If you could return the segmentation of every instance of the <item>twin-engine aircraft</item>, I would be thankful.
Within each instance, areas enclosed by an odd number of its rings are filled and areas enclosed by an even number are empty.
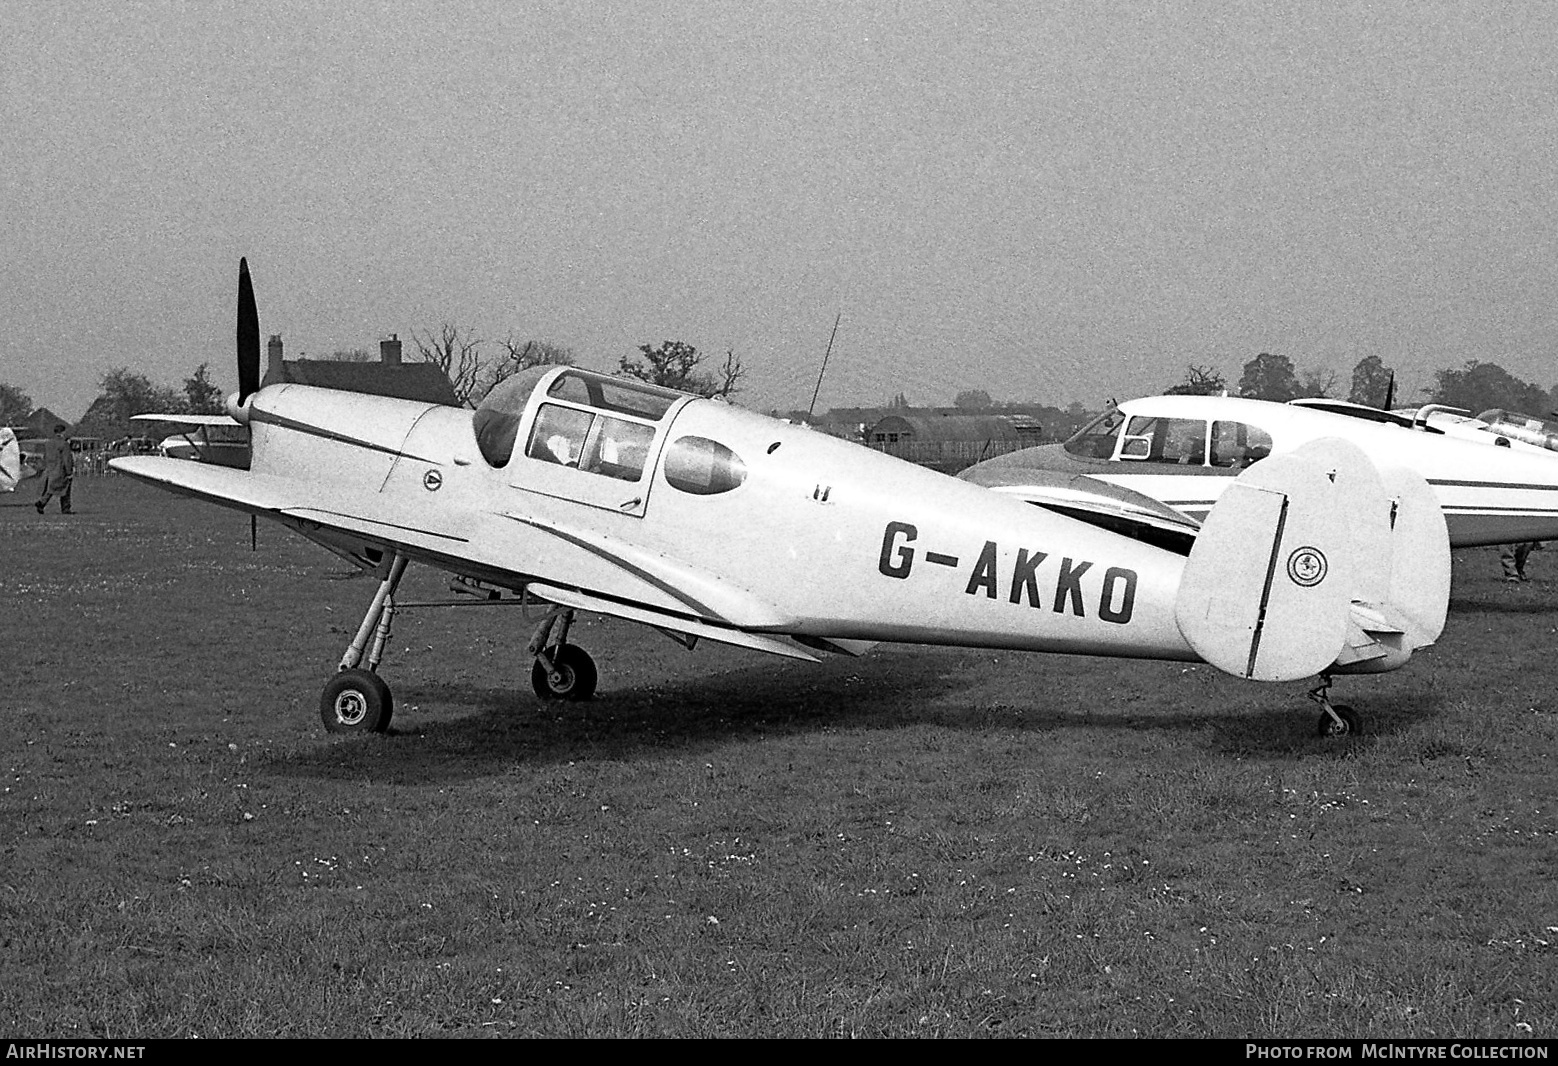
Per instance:
[[[1489,449],[1499,435],[1467,430],[1470,436],[1444,431],[1428,419],[1414,431],[1412,418],[1366,408],[1337,409],[1333,401],[1324,408],[1221,396],[1159,396],[1128,401],[1106,412],[1064,443],[1026,449],[980,463],[958,475],[964,479],[1037,504],[1063,507],[1127,489],[1139,510],[1161,504],[1194,522],[1205,517],[1226,490],[1253,464],[1321,439],[1341,438],[1357,446],[1380,468],[1403,467],[1427,481],[1442,508],[1453,548],[1558,539],[1558,465],[1552,452],[1529,446]]]
[[[526,599],[552,605],[530,644],[533,687],[542,698],[586,699],[596,690],[597,666],[568,636],[575,610],[593,611],[650,625],[690,647],[701,638],[812,661],[823,653],[858,654],[883,641],[1206,662],[1242,678],[1278,682],[1320,676],[1321,733],[1356,730],[1357,715],[1325,698],[1332,674],[1393,670],[1441,634],[1449,593],[1449,553],[1443,517],[1423,479],[1399,469],[1380,470],[1344,441],[1319,441],[1232,478],[1190,545],[1135,537],[1126,506],[1103,516],[1126,533],[1083,522],[861,447],[715,401],[572,367],[540,367],[499,385],[475,411],[289,384],[259,388],[259,327],[247,266],[241,263],[238,322],[239,388],[229,412],[252,433],[251,469],[240,470],[157,457],[120,458],[111,465],[128,476],[279,522],[378,576],[379,587],[320,702],[323,724],[333,732],[383,731],[392,717],[392,692],[378,673],[396,608],[396,589],[410,561],[437,567],[484,601]]]

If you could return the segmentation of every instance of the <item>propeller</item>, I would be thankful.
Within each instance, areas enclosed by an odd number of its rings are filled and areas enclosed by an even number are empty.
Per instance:
[[[251,279],[246,259],[241,257],[236,327],[236,347],[238,370],[238,384],[237,405],[241,408],[251,395],[260,389],[260,340],[257,308]]]

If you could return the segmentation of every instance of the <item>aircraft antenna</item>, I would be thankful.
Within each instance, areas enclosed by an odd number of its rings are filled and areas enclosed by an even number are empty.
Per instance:
[[[1390,411],[1393,407],[1395,388],[1395,373],[1393,369],[1390,373],[1383,410]]]
[[[813,414],[822,383],[841,318],[841,310],[836,317],[835,323],[826,349],[817,381],[808,411],[808,418]]]

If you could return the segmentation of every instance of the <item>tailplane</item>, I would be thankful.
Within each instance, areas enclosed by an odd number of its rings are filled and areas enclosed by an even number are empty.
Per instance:
[[[1176,623],[1196,654],[1228,673],[1253,680],[1288,681],[1331,672],[1371,672],[1395,669],[1442,632],[1449,591],[1449,547],[1442,511],[1428,484],[1410,470],[1379,471],[1360,448],[1338,439],[1325,439],[1259,462],[1227,489],[1202,525],[1184,570],[1176,604]]]

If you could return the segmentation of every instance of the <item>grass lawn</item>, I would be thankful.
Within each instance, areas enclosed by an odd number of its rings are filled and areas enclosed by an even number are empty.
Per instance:
[[[813,666],[704,643],[690,653],[651,630],[586,616],[572,633],[601,664],[600,696],[588,705],[544,706],[529,692],[528,623],[517,608],[401,613],[382,672],[396,692],[394,730],[384,737],[338,739],[322,731],[316,703],[374,588],[333,555],[264,523],[252,553],[246,517],[111,477],[76,481],[76,516],[36,515],[29,501],[0,497],[0,950],[0,1036],[55,1037],[546,1035],[550,1036],[901,1036],[1538,1037],[1558,1036],[1558,695],[1558,551],[1532,556],[1530,585],[1504,586],[1493,550],[1458,552],[1450,623],[1441,643],[1393,675],[1341,679],[1333,693],[1363,714],[1367,736],[1322,741],[1303,685],[1242,684],[1207,667],[894,646]],[[445,597],[441,575],[413,568],[402,596]]]

